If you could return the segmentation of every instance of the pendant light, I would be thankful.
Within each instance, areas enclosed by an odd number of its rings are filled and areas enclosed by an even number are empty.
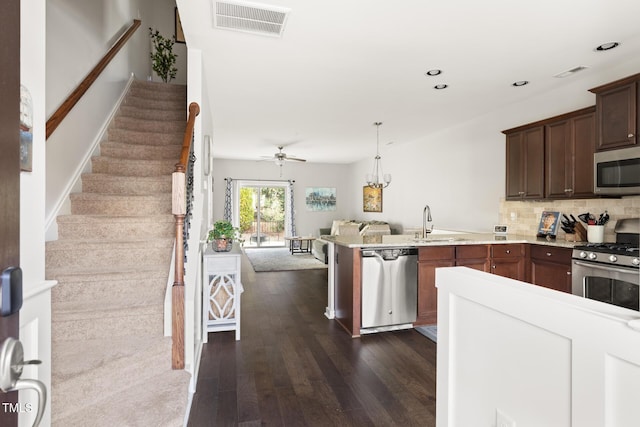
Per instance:
[[[382,125],[382,122],[375,122],[374,124],[377,128],[377,134],[376,155],[374,159],[373,169],[371,174],[367,174],[365,178],[368,186],[372,188],[384,188],[388,187],[391,181],[391,175],[383,173],[381,158],[379,154],[379,126]]]

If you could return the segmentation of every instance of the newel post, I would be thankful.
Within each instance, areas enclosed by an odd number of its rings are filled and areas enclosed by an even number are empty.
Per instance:
[[[180,163],[176,165],[175,171],[172,175],[172,210],[175,220],[175,239],[176,243],[175,256],[175,271],[174,282],[172,288],[172,369],[184,369],[185,364],[184,351],[185,314],[184,301],[184,237],[183,233],[186,210],[185,179],[185,167]]]

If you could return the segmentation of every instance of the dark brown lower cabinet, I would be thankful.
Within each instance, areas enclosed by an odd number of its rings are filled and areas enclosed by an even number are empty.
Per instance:
[[[525,254],[525,244],[498,244],[494,245],[491,245],[491,272],[497,275],[510,278],[517,280],[524,281],[526,277],[525,272],[526,259]]]
[[[418,254],[418,301],[416,326],[433,324],[437,324],[437,289],[435,285],[435,269],[441,267],[450,267],[455,265],[455,246],[442,246],[440,247],[420,247]]]
[[[571,293],[571,283],[572,279],[571,272],[571,263],[572,249],[568,248],[553,247],[538,245],[532,245],[530,250],[531,264],[531,283],[541,286],[569,293]]]

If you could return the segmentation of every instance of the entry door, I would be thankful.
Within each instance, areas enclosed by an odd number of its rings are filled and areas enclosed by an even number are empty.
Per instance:
[[[0,122],[0,272],[8,267],[19,267],[20,191],[20,144],[19,137],[20,67],[20,17],[19,0],[3,0],[0,9],[0,57],[2,61],[0,65]],[[18,425],[18,412],[4,409],[10,406],[3,403],[17,404],[18,400],[18,392],[0,393],[0,425],[10,427]],[[19,313],[4,317],[0,316],[0,344],[8,337],[19,338]]]

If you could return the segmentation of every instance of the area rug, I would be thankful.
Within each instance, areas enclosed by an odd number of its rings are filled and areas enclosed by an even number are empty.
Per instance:
[[[311,254],[291,254],[288,248],[256,248],[254,249],[245,249],[245,253],[249,259],[253,267],[255,272],[284,271],[327,268],[327,265],[317,259]]]
[[[414,329],[431,340],[437,343],[437,325],[427,325],[429,326],[425,326],[415,327]]]

